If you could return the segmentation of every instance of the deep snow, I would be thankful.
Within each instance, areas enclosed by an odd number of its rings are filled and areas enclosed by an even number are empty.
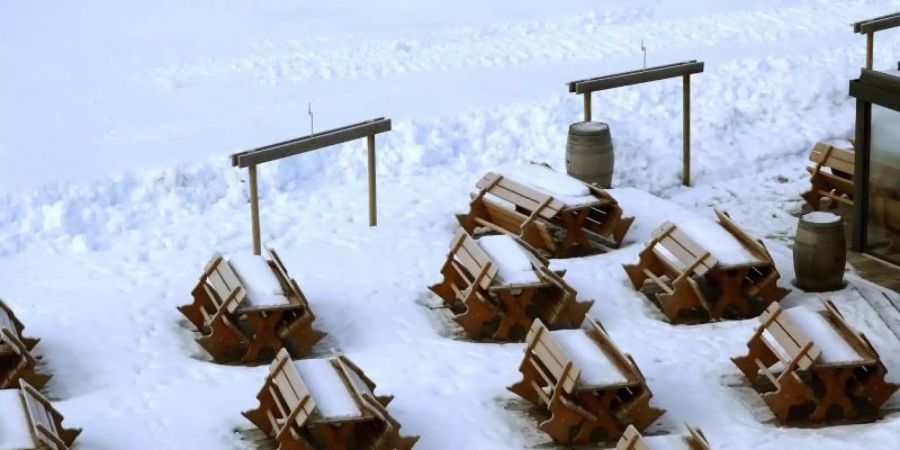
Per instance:
[[[581,100],[565,92],[564,81],[640,66],[640,39],[649,46],[648,65],[702,58],[708,67],[693,83],[694,188],[680,188],[680,83],[672,81],[607,92],[594,98],[595,117],[610,124],[617,153],[614,187],[647,189],[665,201],[628,188],[614,191],[628,214],[638,217],[623,249],[608,254],[553,262],[584,298],[597,300],[589,315],[602,323],[621,349],[633,355],[654,394],[653,404],[668,411],[651,431],[681,434],[683,421],[700,426],[716,449],[889,448],[900,446],[900,417],[895,413],[874,424],[810,429],[780,428],[768,423],[759,399],[740,387],[740,375],[727,358],[743,353],[756,320],[675,327],[629,285],[620,264],[633,261],[652,230],[665,220],[692,212],[712,219],[711,207],[723,209],[749,231],[765,239],[786,284],[793,276],[789,246],[806,180],[806,157],[814,141],[849,137],[854,109],[846,88],[863,63],[863,38],[850,32],[849,22],[898,10],[899,1],[766,0],[742,2],[651,0],[621,3],[580,0],[499,2],[455,1],[316,2],[164,1],[149,2],[8,0],[0,4],[0,209],[0,293],[26,325],[26,334],[43,338],[36,350],[55,377],[46,389],[72,426],[84,427],[77,449],[184,448],[249,448],[233,430],[250,428],[239,412],[251,408],[267,367],[219,366],[208,361],[174,307],[186,302],[204,264],[213,253],[246,253],[250,245],[245,173],[229,167],[228,153],[308,133],[307,104],[313,102],[316,130],[378,116],[394,118],[394,131],[378,137],[379,227],[366,227],[365,154],[361,142],[261,167],[263,240],[278,251],[317,313],[316,327],[329,333],[316,353],[344,352],[378,384],[378,392],[397,396],[389,408],[408,434],[421,434],[420,449],[520,449],[544,445],[549,440],[506,387],[517,380],[523,345],[462,342],[425,287],[436,280],[456,225],[452,214],[464,208],[473,185],[486,170],[539,159],[562,169],[566,128],[580,116]],[[865,332],[887,363],[892,381],[900,379],[899,343],[866,301],[850,288],[833,296],[850,323]],[[886,31],[876,38],[878,67],[895,66],[900,33]],[[817,300],[794,290],[784,305],[815,307]]]

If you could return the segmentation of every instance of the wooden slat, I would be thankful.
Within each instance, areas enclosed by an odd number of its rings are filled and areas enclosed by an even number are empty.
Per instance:
[[[598,345],[602,350],[615,364],[629,382],[639,382],[641,377],[639,372],[628,356],[618,349],[602,326],[591,318],[587,316],[591,331],[589,335]]]
[[[384,118],[379,118],[310,135],[234,154],[231,156],[233,166],[242,167],[247,167],[299,154],[318,149],[347,142],[368,136],[386,132],[391,130],[391,120]]]
[[[714,209],[716,215],[720,225],[753,253],[761,261],[767,261],[771,262],[771,258],[762,243],[751,236],[738,226],[730,217],[727,213]]]
[[[643,83],[684,76],[704,72],[704,63],[693,60],[683,62],[615,74],[594,78],[575,81],[569,83],[569,92],[580,94]]]

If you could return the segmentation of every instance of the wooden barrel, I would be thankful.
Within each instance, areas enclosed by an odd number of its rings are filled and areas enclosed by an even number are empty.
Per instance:
[[[614,167],[614,153],[609,128],[606,123],[590,121],[592,122],[578,122],[570,125],[566,148],[566,170],[569,175],[588,183],[595,183],[601,187],[610,188]]]
[[[843,288],[843,279],[846,262],[846,245],[842,219],[837,215],[825,212],[813,212],[803,216],[798,225],[793,252],[794,267],[796,276],[795,283],[802,290],[812,292],[820,292],[837,290]]]

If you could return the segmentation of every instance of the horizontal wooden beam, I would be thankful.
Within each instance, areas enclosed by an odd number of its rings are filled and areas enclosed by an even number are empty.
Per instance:
[[[615,74],[589,79],[574,81],[569,83],[569,91],[573,93],[582,94],[609,89],[689,75],[704,72],[704,62],[690,61]]]
[[[858,22],[853,24],[854,33],[865,34],[872,33],[900,26],[900,12],[896,13]]]
[[[231,155],[233,167],[247,167],[284,158],[330,146],[340,144],[368,136],[386,132],[391,130],[391,120],[384,118],[375,119],[322,132],[238,153]]]
[[[873,103],[900,111],[900,78],[890,75],[864,69],[859,79],[850,81],[850,96],[871,103]]]

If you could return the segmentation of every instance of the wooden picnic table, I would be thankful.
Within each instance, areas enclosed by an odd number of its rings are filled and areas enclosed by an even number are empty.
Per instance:
[[[25,380],[39,388],[43,387],[52,377],[39,371],[38,366],[38,359],[32,354],[32,350],[40,339],[26,337],[22,334],[25,326],[17,319],[13,311],[0,299],[0,389],[11,388],[18,386],[19,380]]]
[[[700,220],[678,224],[666,222],[652,234],[652,238],[640,254],[638,263],[623,265],[634,289],[645,290],[645,282],[650,281],[661,293],[653,297],[669,319],[674,322],[703,322],[713,319],[736,319],[757,316],[770,304],[785,297],[789,291],[778,286],[777,281],[780,277],[773,260],[762,242],[751,237],[733,222],[727,214],[716,210],[717,222]]]
[[[206,267],[192,293],[194,301],[178,308],[202,335],[196,341],[218,361],[227,362],[238,360],[247,363],[270,360],[280,348],[286,348],[293,354],[300,356],[311,354],[313,345],[325,335],[311,327],[315,318],[296,280],[290,277],[278,254],[273,249],[267,249],[268,258],[252,255],[249,263],[243,262],[245,269],[243,274],[235,269],[236,261],[230,261],[220,254],[215,254]],[[253,280],[258,277],[271,277],[271,285],[254,286]]]
[[[535,318],[541,318],[554,328],[579,327],[594,301],[577,301],[577,292],[563,280],[564,271],[553,271],[548,268],[549,262],[535,252],[522,240],[506,234],[483,236],[476,239],[461,228],[454,238],[442,269],[442,281],[428,288],[441,298],[454,314],[454,321],[460,325],[468,337],[474,339],[491,339],[501,341],[519,341],[525,338],[528,329]]]
[[[760,325],[748,343],[749,354],[731,359],[758,391],[781,423],[839,421],[875,417],[881,406],[900,386],[884,381],[887,371],[875,349],[864,335],[853,330],[830,300],[822,299],[823,311],[815,311],[800,307],[783,309],[775,302],[760,316]]]
[[[641,373],[632,359],[618,350],[600,325],[589,319],[590,329],[549,331],[538,318],[533,324],[526,340],[525,356],[519,369],[524,379],[508,388],[514,393],[534,404],[545,408],[551,416],[540,423],[540,428],[559,443],[572,444],[604,442],[618,439],[630,424],[644,430],[665,412],[649,405],[651,394]]]

